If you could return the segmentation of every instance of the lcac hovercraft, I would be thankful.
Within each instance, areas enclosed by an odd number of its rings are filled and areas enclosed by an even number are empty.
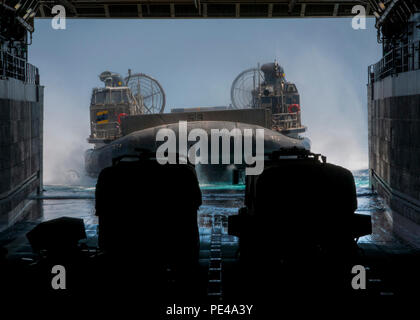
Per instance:
[[[112,157],[111,158],[107,146],[124,136],[121,127],[121,122],[124,117],[147,114],[163,113],[166,102],[165,92],[159,82],[150,76],[142,73],[132,74],[130,69],[128,75],[124,80],[121,75],[108,71],[103,72],[99,75],[99,79],[103,82],[105,86],[100,88],[93,88],[90,107],[91,133],[87,140],[89,143],[94,144],[94,148],[86,151],[85,156],[85,168],[88,175],[92,176],[96,176],[102,169],[110,164]]]

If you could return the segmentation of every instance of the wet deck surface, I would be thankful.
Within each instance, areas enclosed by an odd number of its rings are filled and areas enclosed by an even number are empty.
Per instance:
[[[373,231],[372,235],[361,238],[358,243],[361,250],[361,254],[358,263],[366,267],[367,273],[367,289],[359,294],[368,296],[397,295],[410,294],[418,288],[420,283],[418,272],[420,268],[420,251],[405,243],[394,236],[388,212],[384,207],[382,202],[375,195],[361,192],[358,198],[359,207],[357,212],[372,215]],[[209,279],[213,277],[216,279],[221,276],[209,269],[212,265],[211,257],[215,254],[220,254],[221,260],[221,273],[223,277],[228,277],[237,260],[238,239],[227,234],[227,216],[237,214],[238,209],[243,206],[244,194],[243,186],[232,188],[202,188],[203,204],[200,208],[198,219],[200,230],[200,263],[209,275]],[[13,226],[0,234],[0,244],[8,249],[10,258],[31,257],[33,253],[25,234],[39,223],[43,221],[64,216],[82,218],[85,223],[87,237],[86,244],[93,247],[97,245],[97,218],[94,211],[94,188],[69,189],[65,187],[48,187],[44,195],[47,199],[39,201],[43,214],[38,217],[30,217],[17,223]],[[214,227],[217,227],[220,234],[220,253],[214,252],[215,244]],[[229,282],[225,280],[225,284],[220,283],[220,288],[215,287],[214,292],[220,291],[224,295],[229,295]]]

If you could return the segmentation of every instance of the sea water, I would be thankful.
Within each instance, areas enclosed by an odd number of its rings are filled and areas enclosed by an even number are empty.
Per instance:
[[[43,193],[39,200],[40,214],[34,217],[29,217],[18,222],[5,231],[0,233],[0,245],[4,245],[11,252],[29,252],[30,248],[25,238],[25,234],[40,222],[64,216],[79,218],[84,220],[87,236],[86,243],[93,246],[97,246],[97,225],[98,221],[95,215],[95,179],[89,179],[82,185],[45,185]],[[202,184],[201,188],[203,201],[198,213],[198,220],[201,244],[205,246],[209,243],[212,228],[216,217],[223,223],[223,243],[235,245],[237,237],[227,235],[227,217],[238,213],[238,209],[244,206],[244,199],[245,185],[213,184]],[[353,171],[357,190],[358,207],[356,212],[358,213],[372,216],[373,234],[362,238],[358,242],[380,242],[395,241],[386,215],[387,209],[384,203],[369,187],[369,177],[368,170]],[[129,218],[125,217],[128,223],[130,223]]]

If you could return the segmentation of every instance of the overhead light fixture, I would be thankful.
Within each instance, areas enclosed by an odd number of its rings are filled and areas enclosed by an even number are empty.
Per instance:
[[[380,17],[379,13],[375,11],[373,13],[376,18],[379,19]]]
[[[381,10],[385,10],[386,7],[384,3],[383,2],[379,2],[378,4]]]
[[[17,15],[16,20],[20,22],[23,27],[29,32],[32,33],[34,30],[33,26],[32,26],[19,16],[18,17]]]
[[[14,6],[15,10],[17,10],[22,6],[21,2],[19,2]]]
[[[27,14],[30,13],[29,15],[29,19],[30,18],[36,17],[35,16],[38,10],[39,6],[39,2],[37,1],[35,1],[35,6],[31,8],[28,9]],[[25,18],[24,18],[25,20],[27,19]]]
[[[26,13],[23,17],[24,20],[26,20],[32,11],[32,8],[29,8],[26,12]]]

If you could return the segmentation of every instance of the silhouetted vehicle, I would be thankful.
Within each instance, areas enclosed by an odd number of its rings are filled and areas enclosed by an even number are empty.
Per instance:
[[[34,256],[24,261],[5,261],[6,250],[0,248],[0,269],[8,277],[0,279],[9,294],[33,296],[43,298],[64,296],[72,298],[72,302],[88,301],[93,304],[99,306],[101,311],[114,308],[135,310],[141,314],[152,314],[156,316],[170,303],[194,303],[206,296],[206,271],[201,271],[199,264],[199,236],[197,218],[197,211],[202,202],[201,194],[194,166],[189,164],[161,165],[154,158],[154,153],[144,152],[140,155],[126,155],[113,160],[113,165],[102,170],[98,178],[95,197],[96,213],[99,219],[99,248],[80,244],[79,240],[86,237],[84,224],[82,219],[66,217],[43,222],[26,234],[34,252]],[[54,290],[51,285],[53,276],[52,269],[56,265],[63,266],[66,272],[66,290]]]
[[[99,218],[99,247],[104,253],[105,265],[111,276],[104,279],[108,286],[120,288],[140,287],[160,301],[165,301],[165,296],[173,302],[188,296],[198,296],[195,287],[198,282],[195,276],[198,271],[199,239],[197,220],[197,211],[201,203],[201,193],[194,167],[188,164],[170,165],[162,165],[152,158],[154,154],[144,153],[140,156],[125,156],[115,159],[113,166],[104,169],[99,175],[96,188],[96,214]],[[128,272],[129,276],[126,283],[121,282],[120,275]]]
[[[266,161],[264,172],[258,176],[246,176],[245,207],[240,209],[239,215],[229,217],[229,232],[240,237],[239,253],[241,270],[240,291],[247,297],[269,297],[270,288],[292,295],[318,294],[322,292],[327,294],[348,289],[351,284],[351,270],[353,258],[358,252],[356,238],[371,233],[371,225],[370,216],[355,214],[357,207],[356,188],[352,173],[347,169],[327,163],[325,158],[304,150],[288,149],[270,154],[270,160]]]

